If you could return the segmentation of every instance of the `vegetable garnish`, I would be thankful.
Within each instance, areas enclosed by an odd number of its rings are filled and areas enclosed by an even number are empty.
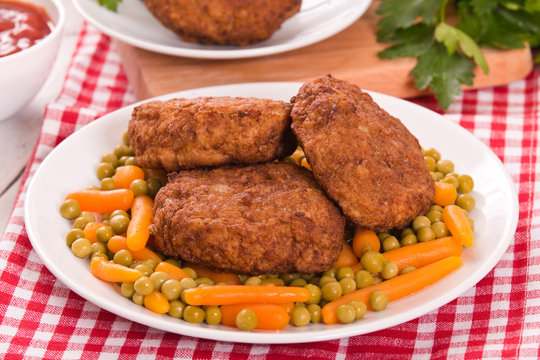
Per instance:
[[[238,285],[214,285],[210,286],[200,287],[189,289],[184,291],[185,302],[191,305],[222,305],[244,303],[276,303],[274,304],[293,302],[306,302],[309,298],[310,294],[307,289],[299,287],[289,287],[256,285],[252,286]]]

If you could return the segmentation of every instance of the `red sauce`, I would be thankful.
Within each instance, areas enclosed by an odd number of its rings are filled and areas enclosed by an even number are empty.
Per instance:
[[[52,24],[48,15],[45,10],[32,4],[16,1],[8,1],[0,0],[0,57],[6,56],[21,51],[34,45],[51,32],[52,28]]]

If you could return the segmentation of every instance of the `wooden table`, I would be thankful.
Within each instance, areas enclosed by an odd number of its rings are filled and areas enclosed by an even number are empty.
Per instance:
[[[11,211],[19,185],[22,173],[39,135],[45,107],[48,103],[55,100],[61,89],[67,68],[69,64],[75,46],[82,20],[74,8],[71,0],[61,0],[66,9],[66,24],[62,41],[53,70],[42,89],[29,105],[22,111],[11,118],[0,123],[0,163],[2,167],[2,174],[0,178],[0,229],[3,233]]]

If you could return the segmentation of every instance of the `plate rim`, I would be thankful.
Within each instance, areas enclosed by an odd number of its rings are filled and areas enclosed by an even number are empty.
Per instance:
[[[500,260],[513,240],[518,221],[518,208],[519,204],[514,182],[501,161],[488,146],[462,127],[439,114],[414,103],[387,95],[371,91],[365,91],[375,97],[390,98],[391,101],[397,101],[448,121],[461,135],[469,137],[485,150],[483,151],[494,160],[504,174],[507,182],[512,185],[508,188],[513,201],[512,216],[508,223],[504,239],[489,258],[490,262],[481,266],[481,271],[477,271],[473,277],[469,277],[458,286],[458,291],[453,290],[435,298],[429,302],[427,307],[423,306],[421,311],[408,310],[405,314],[400,313],[383,318],[396,321],[389,321],[391,326],[371,326],[364,330],[360,323],[326,326],[321,330],[312,330],[306,333],[289,331],[269,332],[258,331],[246,333],[241,331],[242,335],[239,339],[239,332],[232,328],[223,329],[206,326],[202,327],[187,323],[185,324],[167,316],[154,314],[149,311],[138,311],[134,313],[128,308],[113,306],[88,290],[83,286],[76,284],[65,274],[57,269],[57,265],[50,260],[43,251],[31,224],[30,211],[28,206],[41,171],[55,154],[62,151],[63,145],[69,139],[77,139],[79,131],[76,131],[50,151],[33,174],[27,189],[24,201],[24,220],[27,233],[33,247],[39,257],[51,273],[71,290],[98,307],[135,322],[165,331],[212,340],[258,344],[306,343],[329,340],[365,334],[395,326],[424,315],[452,301],[481,281],[496,265]],[[302,83],[298,82],[253,82],[204,87],[169,93],[150,99],[146,99],[123,107],[99,118],[81,128],[100,126],[111,118],[125,112],[142,103],[152,100],[166,99],[181,96],[188,97],[202,91],[222,91],[230,87],[243,87],[280,86],[300,87]],[[171,330],[166,324],[170,321],[175,321],[175,325],[184,331]],[[300,334],[309,337],[300,340],[296,337]],[[166,321],[154,322],[159,318]]]
[[[373,0],[363,0],[354,8],[355,12],[351,14],[347,21],[342,22],[334,30],[322,36],[315,37],[314,39],[308,38],[295,44],[290,42],[258,48],[213,50],[193,49],[152,43],[145,40],[140,40],[119,32],[104,24],[98,19],[87,12],[80,3],[87,0],[72,0],[75,7],[85,20],[107,35],[128,44],[145,50],[167,55],[198,59],[220,60],[233,59],[251,58],[277,54],[290,51],[320,42],[333,36],[344,30],[364,15],[371,4]]]

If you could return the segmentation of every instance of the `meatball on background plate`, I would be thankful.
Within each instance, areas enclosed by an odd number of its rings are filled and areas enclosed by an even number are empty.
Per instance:
[[[292,98],[293,107],[291,115],[293,119],[292,128],[303,150],[317,180],[331,198],[338,203],[345,215],[353,222],[362,227],[378,231],[404,227],[416,216],[428,210],[434,195],[434,183],[426,165],[418,141],[397,118],[393,117],[375,103],[370,96],[355,85],[328,75],[304,84],[296,96]]]
[[[243,167],[225,167],[209,170],[198,170],[184,171],[172,176],[168,184],[159,191],[154,201],[154,237],[157,250],[167,255],[180,257],[184,260],[221,271],[255,275],[269,273],[290,272],[315,273],[327,270],[337,259],[342,248],[345,221],[339,209],[326,196],[308,171],[292,163],[268,163]]]

